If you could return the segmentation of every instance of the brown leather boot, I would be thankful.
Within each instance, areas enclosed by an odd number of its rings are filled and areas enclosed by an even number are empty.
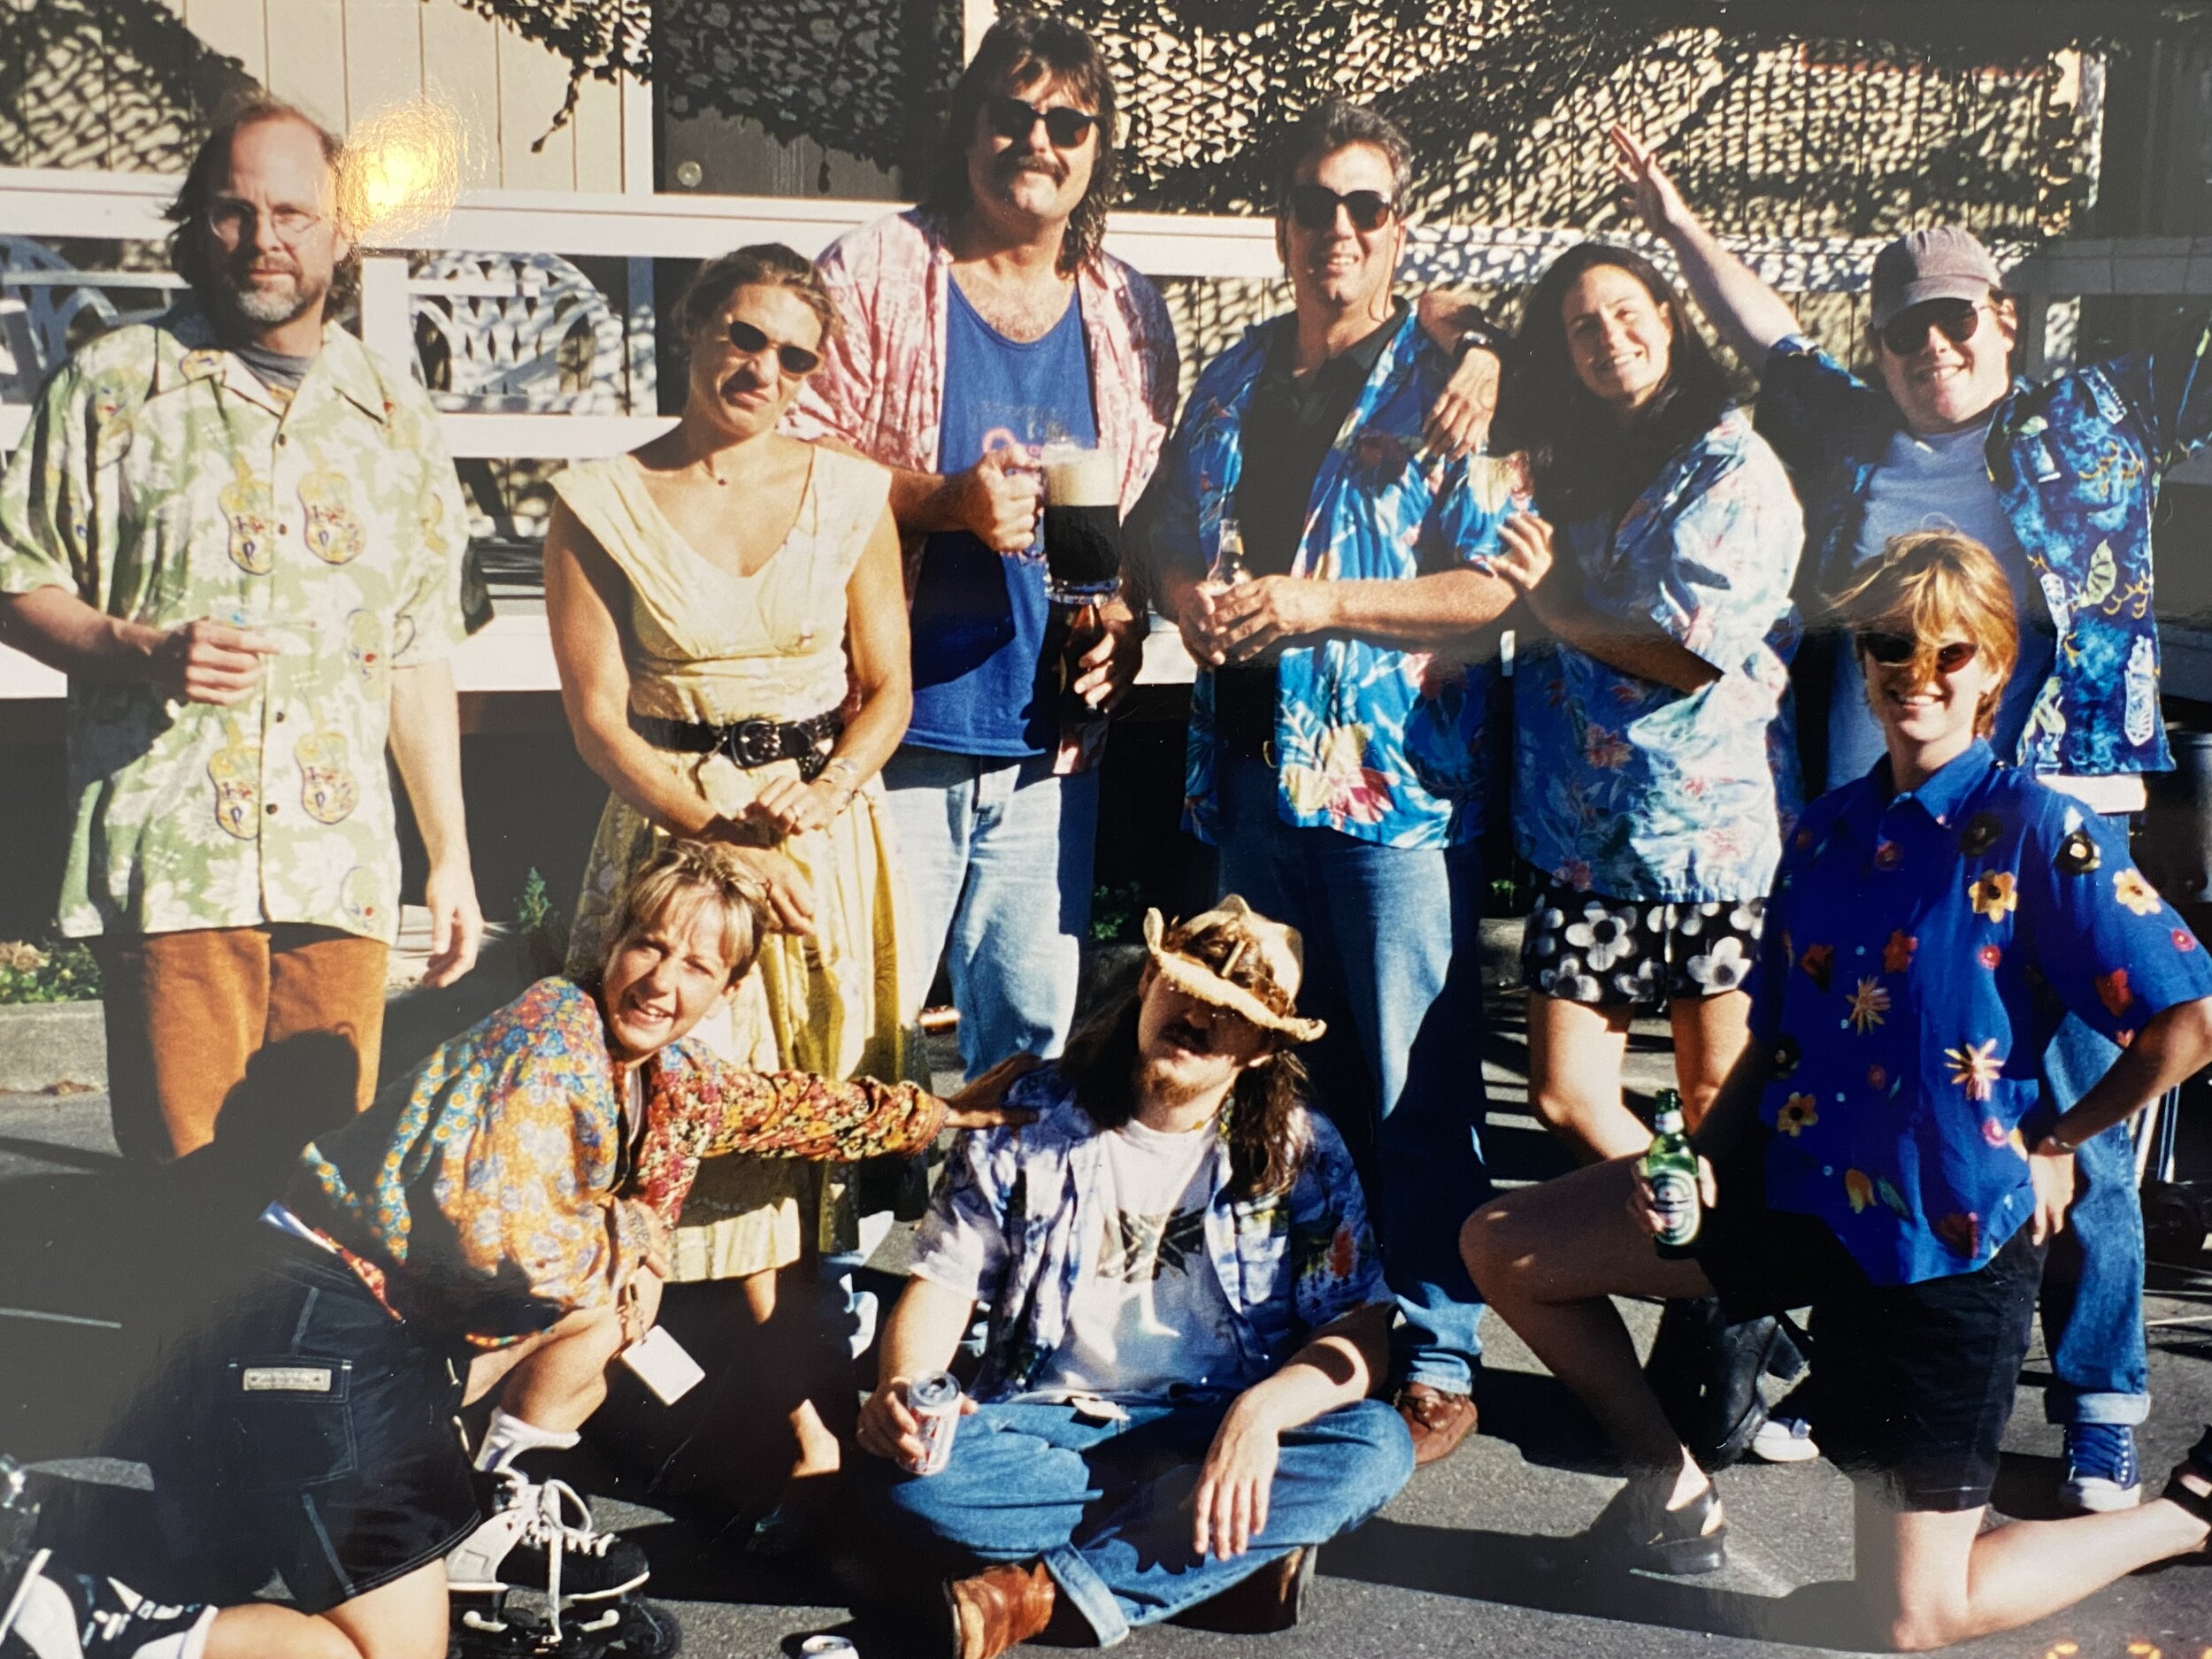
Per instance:
[[[1041,1632],[1052,1618],[1056,1594],[1055,1583],[1041,1563],[1025,1565],[1001,1564],[968,1578],[947,1582],[943,1590],[949,1617],[949,1659],[990,1659]]]
[[[1448,1456],[1477,1425],[1477,1409],[1470,1395],[1445,1392],[1425,1383],[1407,1383],[1395,1397],[1394,1407],[1406,1423],[1414,1443],[1416,1465],[1425,1465]]]
[[[1170,1622],[1186,1627],[1219,1633],[1240,1634],[1273,1633],[1290,1629],[1299,1623],[1314,1578],[1318,1550],[1311,1548],[1301,1548],[1271,1563],[1244,1580],[1173,1617]]]

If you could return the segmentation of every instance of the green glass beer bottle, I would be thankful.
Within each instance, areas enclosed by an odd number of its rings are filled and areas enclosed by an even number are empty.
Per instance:
[[[1697,1156],[1685,1132],[1682,1104],[1678,1092],[1664,1089],[1656,1096],[1654,1138],[1639,1166],[1652,1191],[1654,1205],[1663,1221],[1655,1242],[1658,1255],[1667,1259],[1692,1256],[1702,1220]]]

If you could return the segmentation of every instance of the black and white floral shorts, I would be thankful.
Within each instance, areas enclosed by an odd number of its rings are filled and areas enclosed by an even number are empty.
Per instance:
[[[1523,986],[1548,996],[1595,1005],[1663,1004],[1671,998],[1712,995],[1745,987],[1756,960],[1763,924],[1764,899],[1689,902],[1624,899],[1583,891],[1546,876],[1528,915],[1522,949]]]

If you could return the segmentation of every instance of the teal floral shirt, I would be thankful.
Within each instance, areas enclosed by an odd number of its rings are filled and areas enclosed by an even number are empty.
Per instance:
[[[1615,526],[1601,519],[1563,527],[1561,562],[1571,561],[1591,610],[1629,626],[1655,626],[1718,671],[1720,678],[1689,694],[1621,672],[1566,644],[1548,639],[1527,651],[1515,674],[1515,834],[1521,856],[1560,882],[1610,897],[1686,902],[1763,897],[1771,883],[1785,827],[1801,804],[1795,744],[1787,710],[1788,665],[1800,637],[1791,591],[1804,530],[1796,496],[1779,461],[1741,411],[1731,411],[1706,434],[1675,457]]]
[[[2159,644],[2153,591],[2152,534],[2160,485],[2167,471],[2212,439],[2212,325],[2200,315],[2170,345],[2083,366],[2039,387],[2021,380],[1996,410],[1986,443],[1987,474],[2032,566],[2056,643],[2052,672],[2038,695],[2013,761],[2031,772],[2094,776],[2171,769],[2159,698]],[[1788,337],[1770,349],[1757,405],[1758,426],[1806,489],[1809,579],[1830,593],[1847,578],[1872,473],[1902,422],[1893,402],[1801,336]]]
[[[1483,723],[1495,665],[1333,637],[1286,650],[1278,660],[1275,736],[1280,818],[1292,826],[1330,828],[1372,843],[1423,849],[1466,843],[1479,836],[1486,773]],[[1509,511],[1530,510],[1518,463],[1480,457],[1446,464],[1422,446],[1423,418],[1448,378],[1449,367],[1409,313],[1388,343],[1317,475],[1292,575],[1325,580],[1406,580],[1481,562],[1497,548],[1497,526]],[[1145,503],[1154,557],[1195,578],[1209,569],[1218,544],[1219,525],[1241,474],[1241,426],[1273,333],[1296,328],[1294,315],[1259,324],[1202,372]],[[1194,691],[1187,760],[1186,825],[1206,841],[1218,843],[1213,675],[1201,670]]]

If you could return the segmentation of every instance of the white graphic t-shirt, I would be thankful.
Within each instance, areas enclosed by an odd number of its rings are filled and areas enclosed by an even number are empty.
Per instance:
[[[1102,1156],[1081,1260],[1084,1270],[1071,1302],[1066,1335],[1025,1397],[1062,1399],[1081,1394],[1128,1402],[1164,1402],[1176,1388],[1232,1387],[1241,1371],[1227,1302],[1207,1248],[1203,1225],[1218,1184],[1216,1125],[1184,1133],[1164,1133],[1133,1121],[1102,1136]]]

